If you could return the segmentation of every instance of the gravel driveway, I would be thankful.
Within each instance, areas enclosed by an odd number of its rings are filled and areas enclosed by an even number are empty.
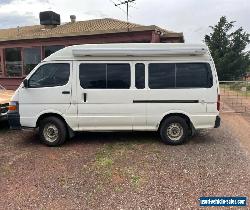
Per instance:
[[[225,122],[219,129],[201,131],[186,144],[179,146],[170,146],[162,144],[156,133],[81,133],[61,147],[51,148],[44,146],[39,143],[35,134],[31,132],[0,130],[0,209],[199,209],[198,198],[202,196],[246,196],[250,197],[250,159],[249,152],[243,147],[239,140]]]

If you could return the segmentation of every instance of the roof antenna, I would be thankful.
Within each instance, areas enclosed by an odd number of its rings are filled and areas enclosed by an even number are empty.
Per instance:
[[[20,30],[20,26],[17,26],[17,31],[19,36]]]
[[[129,4],[136,1],[137,0],[128,0],[122,1],[118,0],[121,2],[117,4],[112,1],[113,2],[115,6],[121,8],[118,6],[126,4],[127,10],[126,12],[127,16],[127,29],[129,33]]]

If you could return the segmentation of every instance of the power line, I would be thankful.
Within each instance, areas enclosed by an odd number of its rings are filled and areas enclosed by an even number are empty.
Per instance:
[[[132,6],[132,4],[128,7],[132,8],[137,9],[139,8],[135,6],[137,4],[133,4]]]
[[[136,0],[126,0],[124,1],[118,0],[119,2],[120,3],[116,3],[112,0],[109,1],[112,1],[115,6],[121,9],[119,6],[126,4],[126,8],[127,8],[126,12],[127,16],[127,26],[129,32],[129,9],[130,5],[128,4],[133,3],[135,3]]]
[[[127,10],[127,21],[128,23],[129,11],[129,3],[135,2],[135,0],[128,0],[121,2],[120,0],[120,3],[114,5],[116,6],[120,6],[121,5],[126,4]]]
[[[119,3],[115,5],[119,5],[131,3],[137,1],[135,0],[129,0],[121,1],[119,0],[120,3]]]
[[[120,7],[115,5],[117,4],[112,0],[108,0],[112,3],[117,7],[123,12],[126,14],[128,13],[123,9]]]
[[[136,1],[132,2],[131,1],[130,7],[132,7],[137,9],[139,8],[135,7],[136,5]]]

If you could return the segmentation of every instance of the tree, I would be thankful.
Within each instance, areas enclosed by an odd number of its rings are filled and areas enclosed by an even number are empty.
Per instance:
[[[250,43],[250,34],[244,31],[242,27],[241,27],[234,31],[232,31],[235,21],[228,22],[225,16],[222,16],[219,21],[215,26],[209,26],[213,30],[209,35],[205,35],[205,41],[209,48],[212,56],[214,60],[218,74],[219,80],[227,80],[238,79],[245,74],[250,65],[250,52],[245,50],[247,45]]]

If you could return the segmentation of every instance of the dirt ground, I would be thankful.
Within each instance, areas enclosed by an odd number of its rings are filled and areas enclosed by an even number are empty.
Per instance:
[[[199,209],[199,196],[250,196],[250,137],[250,116],[235,114],[222,114],[222,127],[216,129],[200,131],[184,145],[176,146],[168,146],[160,142],[159,137],[156,133],[81,133],[61,147],[51,148],[40,144],[35,132],[15,131],[7,131],[1,124],[0,137],[0,209],[172,209]]]

